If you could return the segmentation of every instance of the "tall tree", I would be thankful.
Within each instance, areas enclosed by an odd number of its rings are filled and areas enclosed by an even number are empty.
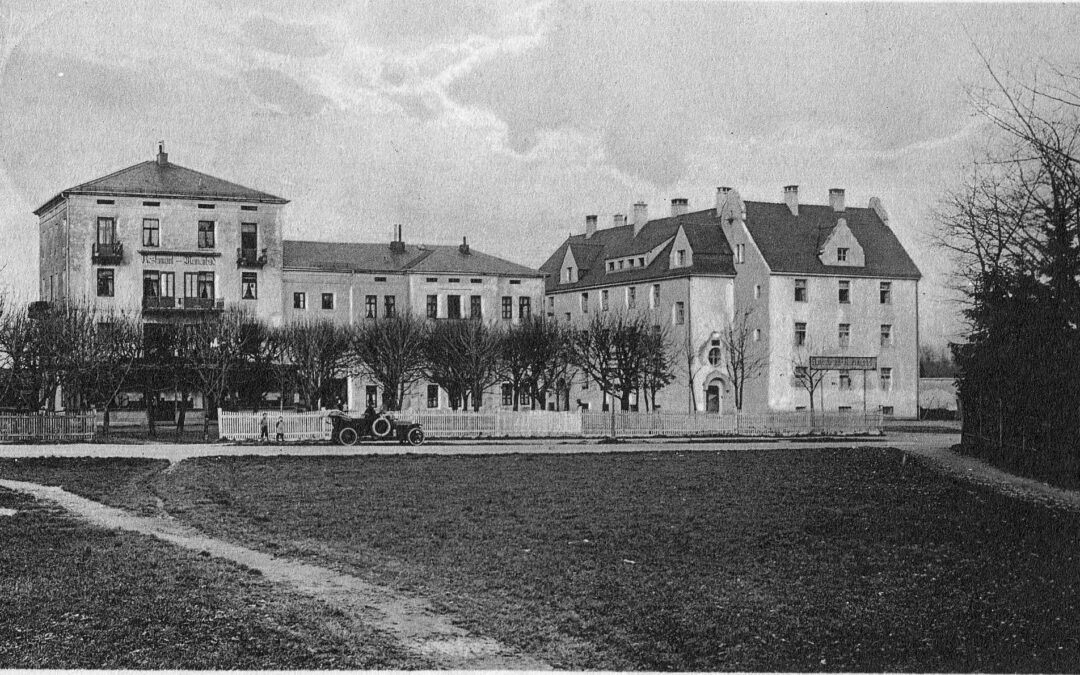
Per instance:
[[[807,339],[806,343],[796,348],[793,353],[792,359],[793,375],[796,383],[808,393],[809,405],[812,421],[815,413],[815,394],[820,390],[826,371],[811,368],[811,356],[817,352],[811,339]]]
[[[425,374],[429,380],[437,384],[447,391],[452,408],[457,409],[458,405],[468,407],[470,403],[475,411],[481,409],[483,392],[499,381],[499,366],[501,337],[501,329],[475,320],[448,320],[435,323],[427,340]]]
[[[425,345],[430,333],[426,324],[414,315],[406,313],[367,321],[360,326],[354,336],[354,353],[363,371],[382,387],[387,408],[400,411],[406,392],[423,376],[425,361]]]
[[[118,395],[134,384],[134,375],[142,349],[142,334],[137,318],[119,311],[107,311],[100,316],[97,324],[87,338],[93,358],[88,376],[85,381],[85,394],[90,403],[101,409],[103,413],[102,426],[104,436],[108,437],[111,426],[111,412]]]
[[[242,312],[230,310],[218,315],[211,315],[184,327],[180,356],[184,369],[191,377],[191,388],[202,392],[204,404],[203,439],[209,441],[209,425],[213,409],[222,402],[239,377],[245,365],[245,340],[250,334],[248,327],[254,324],[254,320]]]
[[[769,361],[768,353],[760,341],[754,339],[756,323],[753,319],[754,307],[752,306],[736,314],[734,319],[721,334],[721,345],[724,351],[724,358],[734,393],[736,409],[741,412],[743,406],[745,384],[767,372]]]
[[[355,369],[355,362],[353,353],[354,339],[349,327],[336,324],[328,320],[305,320],[287,324],[279,329],[278,338],[284,363],[292,369],[297,390],[307,407],[314,410],[333,402],[335,382],[351,374]]]
[[[576,332],[574,339],[575,364],[613,400],[619,400],[621,410],[629,410],[633,396],[642,386],[649,371],[656,363],[656,356],[651,350],[660,345],[668,356],[670,347],[665,343],[658,345],[653,334],[654,329],[648,316],[639,313],[607,312],[595,314],[585,328]]]

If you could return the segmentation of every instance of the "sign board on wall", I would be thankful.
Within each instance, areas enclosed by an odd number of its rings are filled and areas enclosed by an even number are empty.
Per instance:
[[[811,356],[809,360],[809,367],[813,370],[877,370],[877,357],[839,356]]]

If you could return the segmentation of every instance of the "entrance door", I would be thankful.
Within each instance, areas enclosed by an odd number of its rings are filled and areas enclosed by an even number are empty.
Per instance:
[[[706,411],[710,413],[719,413],[721,400],[720,395],[720,386],[713,384],[706,387]]]

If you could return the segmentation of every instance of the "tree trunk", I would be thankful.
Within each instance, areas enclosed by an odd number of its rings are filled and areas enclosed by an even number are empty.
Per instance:
[[[107,403],[103,409],[103,421],[102,434],[104,438],[108,438],[110,430],[110,407]]]
[[[181,398],[179,402],[179,411],[176,418],[175,439],[178,443],[182,439],[182,435],[185,427],[186,413],[187,392],[181,392]]]
[[[154,401],[150,396],[150,392],[147,388],[143,393],[144,397],[144,402],[146,406],[147,421],[148,427],[148,435],[151,439],[156,437],[156,424],[154,418],[154,412],[155,408]]]

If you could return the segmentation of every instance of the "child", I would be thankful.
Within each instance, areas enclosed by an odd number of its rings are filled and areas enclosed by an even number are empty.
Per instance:
[[[260,421],[260,442],[263,441],[269,442],[268,429],[268,422],[267,413],[263,412]]]
[[[276,442],[280,443],[284,443],[284,426],[283,417],[280,415],[276,423]]]

